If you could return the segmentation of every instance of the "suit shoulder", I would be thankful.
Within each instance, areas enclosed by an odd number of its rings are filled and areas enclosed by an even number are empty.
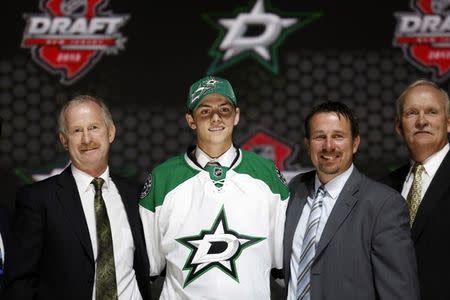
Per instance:
[[[49,177],[43,180],[24,185],[22,186],[18,189],[18,193],[24,193],[31,192],[35,193],[41,191],[45,191],[53,189],[57,183],[58,179],[61,174],[60,174]]]
[[[405,177],[409,170],[409,164],[406,164],[392,171],[385,176],[380,179],[380,182],[391,186],[394,182],[396,182],[400,180],[404,180]]]
[[[293,177],[290,182],[289,185],[290,188],[295,188],[296,185],[308,182],[311,180],[314,180],[315,174],[316,173],[314,170],[305,173],[301,173]]]
[[[364,196],[374,200],[378,202],[383,202],[389,199],[394,199],[401,200],[401,202],[404,202],[402,197],[400,193],[391,187],[386,184],[372,179],[362,174],[362,179],[361,183],[360,190]]]
[[[130,188],[139,188],[140,186],[139,182],[131,177],[123,177],[123,176],[112,173],[111,176],[112,180],[115,182],[120,182],[121,184],[126,186]]]

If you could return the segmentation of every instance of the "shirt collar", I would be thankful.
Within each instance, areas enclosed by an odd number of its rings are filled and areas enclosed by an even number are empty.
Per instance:
[[[71,165],[71,170],[77,185],[80,189],[82,191],[87,192],[91,187],[92,189],[92,185],[91,183],[94,178],[94,177],[82,171],[77,168],[72,164]],[[107,189],[110,185],[109,168],[108,166],[105,171],[98,177],[102,178],[105,181],[102,187],[103,188]]]
[[[197,146],[195,149],[195,156],[197,161],[200,166],[205,167],[205,166],[208,162],[212,162],[212,161],[220,163],[222,166],[226,167],[230,167],[234,160],[236,156],[236,149],[232,144],[231,146],[227,151],[217,158],[212,158],[209,156],[202,150]]]
[[[328,195],[335,200],[337,199],[344,186],[351,174],[354,168],[353,162],[350,167],[345,171],[339,175],[334,178],[330,181],[324,185],[325,190]],[[316,194],[318,192],[317,191],[322,184],[319,179],[316,171],[315,180],[315,188],[314,190]]]
[[[429,157],[422,163],[424,168],[425,173],[431,178],[433,178],[439,167],[441,163],[444,159],[450,149],[449,143],[447,143],[443,148]],[[412,167],[414,166],[415,162],[416,161],[410,160],[410,169],[406,179],[407,181],[412,174]]]

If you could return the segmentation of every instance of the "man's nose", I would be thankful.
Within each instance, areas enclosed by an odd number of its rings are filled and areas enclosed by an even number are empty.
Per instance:
[[[221,118],[220,114],[218,110],[213,110],[211,114],[212,114],[211,117],[211,121],[215,122],[220,120]]]
[[[324,141],[323,145],[323,149],[327,151],[331,151],[334,150],[335,146],[334,140],[330,137],[327,137]]]
[[[83,130],[82,138],[82,142],[86,144],[88,144],[91,140],[91,135],[89,131],[90,130]]]
[[[418,116],[417,123],[416,121],[417,126],[421,128],[425,127],[428,123],[428,120],[426,116],[425,112],[421,111]]]

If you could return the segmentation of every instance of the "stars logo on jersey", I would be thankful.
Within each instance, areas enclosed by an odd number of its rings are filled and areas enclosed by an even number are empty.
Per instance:
[[[278,65],[277,50],[281,43],[287,35],[320,17],[321,13],[316,12],[310,13],[300,13],[290,14],[292,17],[285,17],[270,11],[266,10],[263,0],[257,0],[248,13],[248,7],[244,13],[240,8],[239,13],[235,14],[235,17],[213,19],[208,15],[204,15],[205,20],[219,30],[219,37],[214,44],[210,51],[209,55],[215,58],[207,73],[210,74],[216,73],[237,62],[242,60],[247,57],[251,57],[276,74],[278,73]],[[262,32],[255,34],[249,34],[254,26],[263,28]]]
[[[198,235],[185,237],[177,239],[177,241],[191,250],[190,254],[183,268],[184,271],[189,271],[184,283],[185,287],[208,271],[216,267],[235,280],[239,282],[238,271],[236,267],[236,261],[244,249],[266,239],[261,237],[253,237],[240,234],[229,228],[223,205],[220,211],[210,230],[202,230]]]
[[[287,182],[285,178],[281,172],[278,168],[275,168],[277,173],[277,175],[280,181],[285,185],[287,185]]]
[[[145,182],[142,190],[140,195],[140,199],[142,199],[146,197],[149,193],[151,189],[152,185],[152,176],[153,175],[149,174]]]

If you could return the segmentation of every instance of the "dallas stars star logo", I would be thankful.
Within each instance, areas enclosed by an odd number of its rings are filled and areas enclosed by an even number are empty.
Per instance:
[[[202,230],[199,235],[180,238],[176,240],[191,250],[190,254],[183,268],[184,271],[189,271],[183,286],[184,288],[193,281],[208,271],[215,267],[222,271],[238,282],[239,282],[238,274],[235,263],[241,253],[244,249],[257,243],[265,239],[265,238],[242,235],[230,229],[229,229],[225,211],[223,205],[220,211],[210,230]]]
[[[235,18],[219,18],[216,22],[208,15],[204,15],[205,20],[220,31],[219,36],[209,52],[210,56],[215,58],[207,73],[213,74],[222,70],[248,57],[251,57],[275,74],[279,72],[277,52],[280,45],[287,35],[313,21],[321,16],[320,12],[290,14],[290,18],[284,18],[274,13],[266,11],[263,0],[257,0],[252,8],[250,12],[237,12]],[[256,36],[245,36],[251,26],[260,26],[264,27],[263,32]],[[226,29],[227,33],[223,33]]]

